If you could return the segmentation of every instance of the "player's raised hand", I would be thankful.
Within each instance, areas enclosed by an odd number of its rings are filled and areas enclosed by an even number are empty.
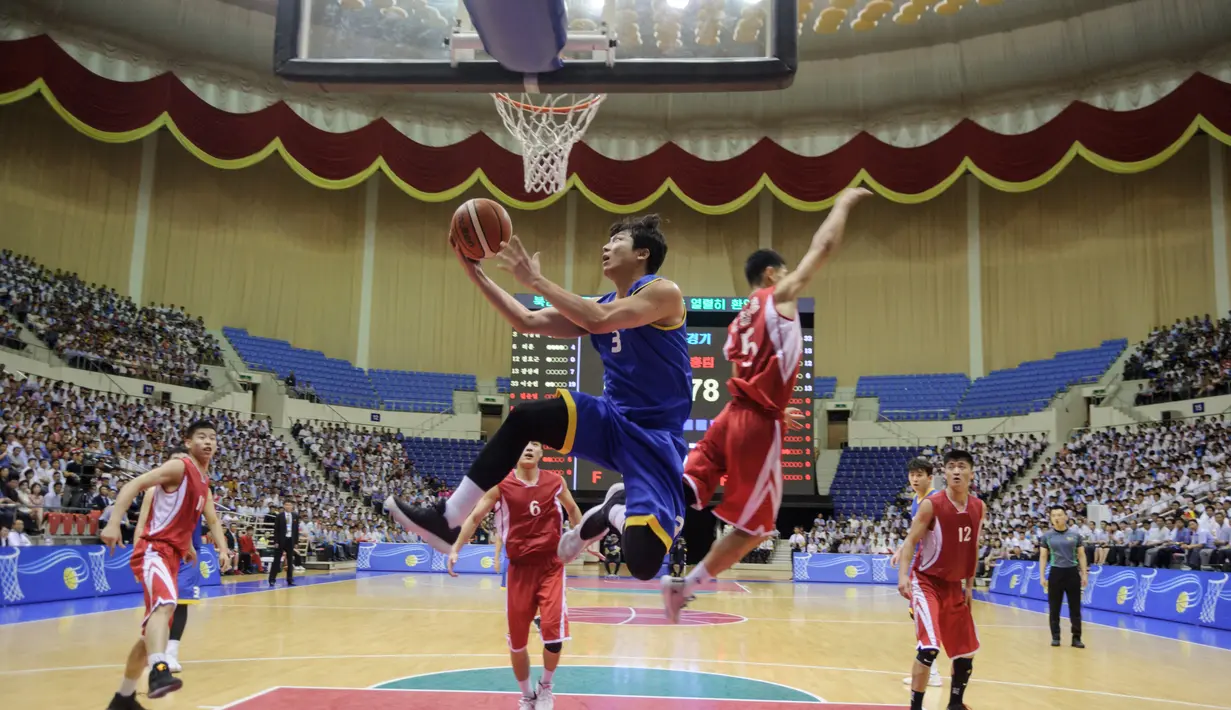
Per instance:
[[[518,236],[514,235],[506,242],[502,242],[500,251],[496,254],[497,264],[499,268],[513,275],[518,282],[527,287],[532,287],[534,282],[542,275],[537,251],[533,256],[528,253]]]
[[[797,408],[789,407],[784,410],[784,423],[788,431],[801,430],[804,426],[802,422],[805,417],[804,413]]]
[[[465,271],[472,279],[482,272],[480,264],[477,260],[473,260],[463,254],[457,246],[453,237],[449,237],[449,243],[459,262]]]
[[[447,560],[447,571],[450,576],[454,577],[458,577],[458,575],[454,570],[454,566],[458,560],[459,555],[457,550],[451,550]]]
[[[103,543],[113,555],[116,546],[121,542],[121,531],[117,516],[112,518],[100,533],[100,537]]]
[[[837,202],[845,204],[848,207],[852,207],[859,202],[874,194],[870,190],[861,187],[859,188],[847,188],[837,197]]]

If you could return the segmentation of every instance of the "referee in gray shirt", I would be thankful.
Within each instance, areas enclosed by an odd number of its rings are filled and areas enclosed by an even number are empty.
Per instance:
[[[1065,595],[1068,599],[1073,648],[1085,648],[1081,638],[1081,594],[1088,581],[1087,562],[1082,535],[1076,530],[1069,528],[1067,513],[1063,507],[1055,506],[1050,509],[1050,518],[1052,529],[1040,538],[1040,577],[1044,589],[1048,594],[1050,627],[1053,647],[1060,646],[1060,611]]]

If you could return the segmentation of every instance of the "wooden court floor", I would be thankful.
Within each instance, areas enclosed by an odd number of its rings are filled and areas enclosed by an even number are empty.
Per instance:
[[[724,582],[695,601],[685,626],[662,625],[656,591],[632,580],[606,581],[585,575],[571,578],[568,602],[573,618],[572,635],[555,682],[560,710],[612,710],[661,708],[785,710],[823,701],[835,708],[905,707],[909,695],[901,681],[914,657],[913,631],[902,600],[892,588]],[[267,710],[464,708],[478,710],[516,707],[515,686],[507,666],[503,594],[497,578],[386,574],[334,581],[209,599],[192,609],[181,651],[185,689],[160,701],[140,700],[153,710]],[[1231,651],[1105,626],[1087,626],[1086,649],[1050,648],[1045,615],[978,601],[974,610],[982,644],[965,701],[975,710],[1106,710],[1231,707]],[[141,612],[136,608],[0,625],[0,706],[13,709],[102,710],[118,685],[122,660],[135,635]],[[947,686],[928,690],[927,708],[943,708],[948,696]],[[537,656],[542,644],[532,633],[531,652]]]

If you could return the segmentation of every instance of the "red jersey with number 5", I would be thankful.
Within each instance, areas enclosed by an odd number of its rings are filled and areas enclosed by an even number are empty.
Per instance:
[[[209,489],[207,478],[191,458],[183,458],[185,469],[183,479],[175,491],[168,493],[160,485],[149,489],[146,494],[154,496],[141,539],[151,542],[162,542],[171,546],[182,557],[191,546],[194,532],[200,519]]]
[[[499,484],[500,494],[496,509],[496,520],[499,533],[503,539],[508,559],[513,562],[532,563],[546,562],[557,558],[557,548],[561,538],[563,523],[563,509],[559,499],[564,490],[564,479],[556,473],[540,470],[536,484],[530,484],[518,478],[515,473],[511,473]]]
[[[933,492],[927,499],[932,505],[934,518],[928,531],[924,534],[914,564],[914,571],[936,578],[951,581],[958,581],[974,576],[977,560],[979,535],[984,513],[984,503],[973,494],[969,495],[964,509],[959,509],[950,499],[946,491]]]
[[[798,318],[786,318],[776,311],[773,286],[756,290],[729,327],[723,355],[734,365],[733,377],[728,381],[728,389],[734,399],[753,403],[777,415],[787,407],[794,392],[803,348],[802,330]]]

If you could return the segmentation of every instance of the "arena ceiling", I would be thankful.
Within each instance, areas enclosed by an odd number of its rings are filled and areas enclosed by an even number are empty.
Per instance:
[[[688,127],[718,130],[768,129],[790,123],[862,125],[907,117],[952,119],[989,106],[1012,103],[1016,108],[1033,97],[1082,96],[1092,85],[1155,73],[1196,71],[1231,59],[1231,3],[1226,0],[1008,0],[988,7],[972,0],[957,15],[945,17],[929,13],[915,25],[903,26],[884,20],[873,30],[822,35],[805,28],[801,37],[801,65],[795,84],[786,91],[760,94],[624,95],[610,98],[598,119],[609,130],[624,123],[673,134]],[[159,57],[175,72],[224,72],[295,97],[322,93],[318,87],[282,85],[272,74],[273,10],[276,0],[0,0],[0,13],[43,26],[47,31],[97,41],[150,58]],[[418,112],[494,117],[491,102],[485,95],[384,92],[378,95],[332,97],[384,115]],[[816,0],[814,16],[829,0]]]

